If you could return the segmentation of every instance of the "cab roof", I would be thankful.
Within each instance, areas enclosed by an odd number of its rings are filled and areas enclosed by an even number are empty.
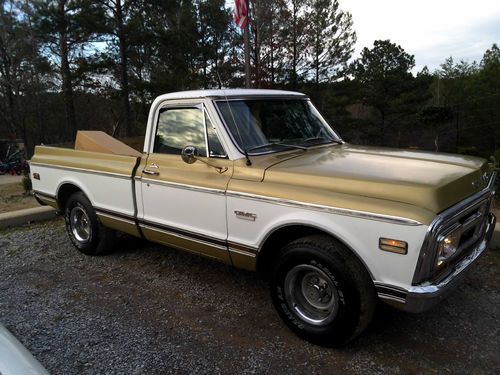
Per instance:
[[[302,93],[282,90],[260,89],[212,89],[208,90],[198,90],[174,92],[161,95],[154,101],[160,101],[172,99],[186,99],[216,97],[222,98],[229,97],[267,96],[268,96],[306,97],[306,95]]]

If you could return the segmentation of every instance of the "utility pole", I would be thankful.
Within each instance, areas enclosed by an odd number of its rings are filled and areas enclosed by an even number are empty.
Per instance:
[[[249,0],[244,0],[246,1],[247,15],[247,20],[246,25],[244,29],[244,43],[245,65],[245,85],[246,89],[251,87],[250,66],[250,42],[249,37],[250,39],[249,24]]]

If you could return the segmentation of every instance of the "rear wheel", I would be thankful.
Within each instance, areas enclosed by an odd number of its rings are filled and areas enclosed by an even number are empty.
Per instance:
[[[81,192],[76,192],[70,196],[67,202],[64,213],[66,227],[69,237],[74,246],[81,252],[88,255],[97,255],[102,253],[109,249],[114,239],[114,231],[103,226],[98,219],[94,209],[86,196]]]
[[[325,346],[340,346],[357,337],[368,325],[372,318],[376,302],[375,290],[370,277],[364,267],[346,247],[328,236],[315,235],[296,240],[283,248],[271,280],[271,293],[274,305],[283,321],[299,336],[313,343]]]

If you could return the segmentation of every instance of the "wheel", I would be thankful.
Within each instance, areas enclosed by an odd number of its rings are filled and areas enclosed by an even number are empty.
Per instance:
[[[376,304],[376,293],[370,276],[358,259],[343,245],[330,237],[321,235],[313,235],[293,241],[282,249],[271,279],[271,294],[274,306],[285,323],[299,336],[315,344],[332,347],[344,345],[359,335],[370,323]]]
[[[102,253],[109,249],[114,239],[114,231],[103,226],[98,219],[94,209],[86,196],[81,192],[76,192],[69,197],[65,208],[64,215],[67,231],[70,239],[74,246],[81,252],[88,255],[97,255]]]

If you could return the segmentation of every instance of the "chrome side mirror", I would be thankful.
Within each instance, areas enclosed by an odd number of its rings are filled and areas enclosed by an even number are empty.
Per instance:
[[[191,145],[187,145],[189,146],[184,147],[181,152],[181,156],[183,161],[188,164],[192,164],[197,161],[198,154],[199,156],[198,151],[196,147]]]

